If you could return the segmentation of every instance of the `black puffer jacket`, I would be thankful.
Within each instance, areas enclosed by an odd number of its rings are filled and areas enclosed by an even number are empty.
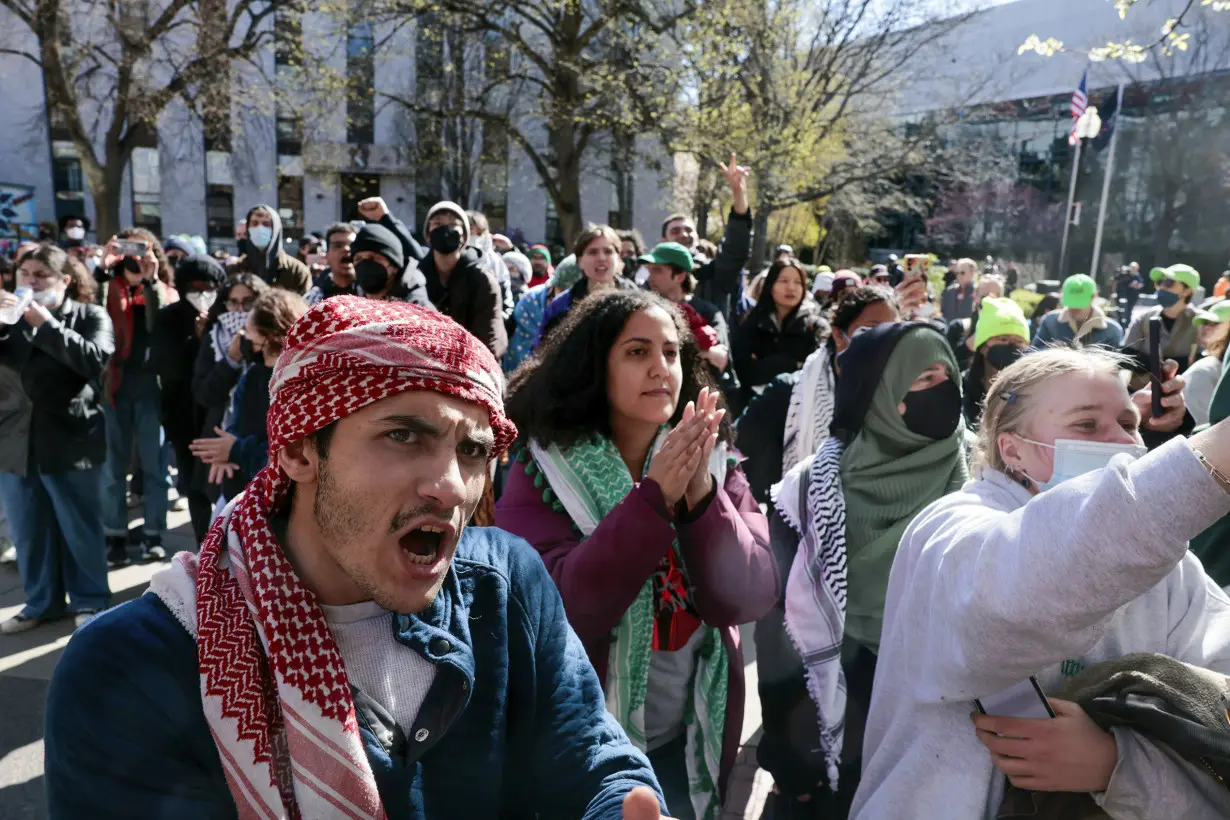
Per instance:
[[[426,294],[436,309],[455,320],[488,347],[498,359],[507,348],[508,338],[503,319],[503,302],[499,285],[482,265],[479,253],[476,248],[468,247],[463,250],[458,263],[444,281],[436,269],[434,254],[429,252],[419,264],[419,269],[426,281]]]
[[[744,390],[765,385],[778,375],[799,370],[809,355],[816,350],[827,334],[828,325],[815,301],[808,297],[779,327],[770,313],[753,310],[746,315],[744,321],[735,327],[732,339],[734,365],[740,382]]]
[[[24,319],[13,325],[0,325],[0,362],[19,372],[22,386],[32,407],[29,434],[28,471],[50,474],[100,467],[106,460],[106,444],[102,382],[103,374],[114,351],[114,339],[111,321],[102,307],[66,299],[49,320],[35,330]]]

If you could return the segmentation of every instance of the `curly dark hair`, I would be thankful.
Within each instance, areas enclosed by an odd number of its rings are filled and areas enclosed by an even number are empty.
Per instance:
[[[307,312],[308,306],[300,295],[279,288],[269,288],[258,296],[251,311],[251,322],[267,338],[267,343],[281,351],[290,328]]]
[[[833,328],[839,328],[845,333],[867,307],[879,303],[888,303],[899,310],[895,294],[889,287],[881,285],[868,285],[855,288],[844,288],[830,312],[830,323]],[[830,349],[834,349],[835,342],[830,334],[828,341]]]
[[[610,436],[610,404],[606,395],[609,353],[632,314],[657,308],[670,314],[679,337],[682,372],[681,390],[671,424],[678,423],[688,402],[696,400],[702,388],[718,389],[681,313],[673,304],[652,292],[637,290],[615,290],[593,295],[571,310],[565,320],[536,353],[516,370],[510,380],[506,412],[516,425],[522,442],[535,441],[544,447],[554,443],[563,450],[594,434]],[[728,414],[721,422],[720,440],[729,444],[733,441]]]

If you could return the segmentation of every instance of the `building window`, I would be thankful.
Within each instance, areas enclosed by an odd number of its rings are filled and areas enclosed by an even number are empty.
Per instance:
[[[375,103],[374,98],[375,63],[374,56],[374,29],[371,21],[351,22],[348,29],[347,44],[347,141],[353,144],[374,144]]]
[[[283,226],[284,237],[288,239],[299,239],[304,235],[303,214],[303,176],[280,176],[278,187],[278,210]]]
[[[347,220],[360,220],[364,218],[358,213],[357,206],[358,202],[364,199],[380,195],[380,181],[378,176],[353,174],[341,174],[341,180],[342,219]]]
[[[226,184],[206,184],[206,195],[207,236],[210,241],[210,248],[234,246],[235,217],[232,185]]]
[[[138,147],[133,150],[131,161],[133,212],[133,225],[146,228],[156,236],[162,236],[162,227],[160,209],[160,191],[161,193],[159,155],[157,147]]]
[[[275,81],[278,91],[276,126],[277,154],[282,155],[298,155],[302,152],[303,120],[301,109],[293,104],[288,104],[288,98],[293,100],[300,80],[300,72],[303,62],[303,34],[301,13],[292,9],[278,8],[275,12],[274,24],[275,42]]]
[[[424,114],[416,119],[416,141],[415,224],[424,230],[426,214],[429,209],[443,198],[443,183],[444,159],[442,131],[440,121]]]
[[[490,123],[483,126],[482,141],[481,166],[479,181],[481,192],[481,210],[487,216],[493,233],[501,232],[506,228],[507,216],[508,168],[509,137],[505,128],[500,123]]]
[[[554,202],[548,195],[546,206],[545,233],[545,241],[552,244],[560,245],[564,244],[563,240],[561,227]]]

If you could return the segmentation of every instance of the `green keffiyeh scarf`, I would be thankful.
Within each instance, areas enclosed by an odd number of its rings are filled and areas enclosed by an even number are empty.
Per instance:
[[[960,423],[950,437],[937,441],[908,429],[898,408],[914,380],[932,363],[945,363],[953,380],[959,380],[959,370],[946,340],[941,334],[920,329],[907,333],[896,344],[884,368],[860,430],[841,455],[840,478],[846,512],[846,543],[849,581],[845,633],[876,652],[879,646],[888,578],[901,536],[919,512],[936,500],[960,488],[969,478],[962,445],[963,427]]]
[[[720,810],[717,792],[727,701],[728,661],[719,630],[702,624],[691,694],[685,715],[686,733],[686,760],[692,806],[698,820],[716,817]],[[615,444],[606,437],[597,436],[562,451],[554,444],[544,449],[534,442],[529,446],[533,461],[558,501],[584,536],[589,537],[604,517],[634,489],[634,481]],[[637,748],[646,749],[645,710],[655,622],[655,596],[653,579],[648,579],[616,627],[610,651],[605,686],[606,704]],[[724,483],[727,464],[724,446],[717,446],[709,466],[719,487]],[[663,442],[666,429],[652,445],[646,467]],[[683,566],[677,540],[672,546],[678,565]]]

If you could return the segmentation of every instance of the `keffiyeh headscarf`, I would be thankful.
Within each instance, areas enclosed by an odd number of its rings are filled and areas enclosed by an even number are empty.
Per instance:
[[[197,641],[202,705],[240,818],[382,818],[386,816],[363,748],[345,665],[313,593],[300,582],[270,526],[271,517],[286,506],[292,481],[280,468],[277,454],[286,444],[303,438],[375,401],[409,390],[432,390],[486,407],[496,441],[493,458],[507,448],[517,432],[502,410],[503,376],[487,347],[447,317],[414,305],[344,296],[319,302],[292,327],[271,379],[268,421],[269,463],[214,523],[197,556],[180,552],[171,567],[155,577],[151,588]]]

